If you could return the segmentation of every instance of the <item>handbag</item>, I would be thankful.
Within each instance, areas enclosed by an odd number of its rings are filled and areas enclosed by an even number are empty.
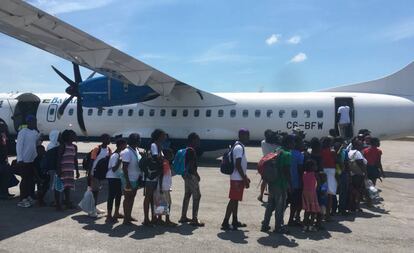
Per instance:
[[[92,191],[88,188],[86,192],[85,192],[83,197],[79,204],[78,205],[83,211],[89,214],[93,214],[96,213],[96,209],[95,202]]]
[[[63,182],[60,177],[59,177],[56,175],[55,175],[53,187],[54,189],[55,190],[59,192],[63,192],[64,188],[64,186]]]

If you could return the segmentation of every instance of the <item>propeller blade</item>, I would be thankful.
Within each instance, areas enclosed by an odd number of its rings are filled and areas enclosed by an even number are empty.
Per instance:
[[[66,81],[69,86],[77,87],[77,84],[71,80],[66,76],[58,70],[53,66],[51,66],[54,71],[64,80]]]
[[[73,67],[75,80],[75,83],[79,85],[82,81],[81,73],[80,72],[79,65],[75,63],[73,63]]]
[[[72,94],[71,96],[62,103],[58,110],[58,113],[57,116],[59,120],[60,118],[64,113],[64,111],[67,106],[71,101],[74,97]]]
[[[83,111],[81,99],[82,98],[78,97],[77,102],[77,118],[79,126],[82,132],[86,135],[87,133],[84,121],[83,115]]]
[[[96,73],[96,71],[93,71],[88,77],[86,80],[88,80],[92,78],[93,78],[93,77]]]

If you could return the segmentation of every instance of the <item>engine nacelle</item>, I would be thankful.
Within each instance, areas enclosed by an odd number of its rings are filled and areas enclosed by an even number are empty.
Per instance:
[[[157,98],[160,95],[150,87],[145,85],[143,86],[137,86],[130,83],[125,83],[118,80],[105,77],[97,77],[85,81],[80,84],[79,89],[80,96],[82,97],[82,105],[85,107],[106,107],[139,103]]]

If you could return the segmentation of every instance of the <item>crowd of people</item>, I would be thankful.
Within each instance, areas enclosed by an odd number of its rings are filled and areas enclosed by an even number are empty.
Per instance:
[[[276,180],[269,182],[263,180],[258,200],[263,202],[263,196],[266,186],[268,187],[268,200],[265,215],[262,224],[262,232],[270,229],[269,222],[273,211],[275,211],[275,231],[281,233],[288,233],[288,228],[283,223],[284,210],[289,204],[290,212],[287,226],[301,226],[306,231],[315,231],[323,229],[322,221],[330,222],[333,215],[348,215],[363,211],[360,207],[361,200],[365,200],[368,207],[372,206],[373,200],[378,198],[377,190],[375,187],[377,180],[384,177],[381,161],[382,152],[379,148],[380,142],[378,138],[371,137],[369,129],[361,129],[356,137],[348,140],[336,135],[336,130],[331,128],[329,136],[320,139],[314,138],[308,142],[304,141],[304,133],[296,127],[292,134],[274,132],[268,129],[265,133],[265,138],[262,142],[263,159],[269,157],[277,160],[274,169],[278,171]],[[303,220],[300,215],[302,209],[304,211]],[[277,152],[273,157],[267,154]]]
[[[265,180],[272,177],[262,175],[263,179],[258,200],[264,203],[265,193],[267,188],[267,200],[261,230],[265,232],[269,231],[272,213],[275,212],[275,233],[289,233],[288,226],[301,226],[306,231],[315,231],[323,229],[323,222],[329,222],[332,215],[347,215],[362,211],[360,204],[363,199],[372,206],[372,196],[369,191],[369,187],[376,184],[377,179],[383,177],[379,139],[371,137],[368,130],[361,130],[358,135],[350,140],[337,136],[335,130],[330,131],[330,135],[320,139],[314,138],[305,143],[305,134],[296,127],[291,134],[267,130],[262,144],[263,158],[264,162],[270,162],[268,168],[274,179]],[[91,150],[83,161],[83,167],[86,171],[88,188],[79,206],[92,218],[106,213],[106,222],[113,223],[123,218],[123,224],[129,225],[138,220],[131,215],[137,191],[142,189],[144,194],[143,207],[144,218],[142,224],[146,226],[177,226],[170,218],[171,206],[172,176],[177,175],[181,176],[184,182],[184,194],[179,222],[203,228],[204,224],[198,217],[201,195],[197,150],[200,146],[200,137],[195,133],[188,134],[186,147],[174,153],[167,145],[167,133],[160,129],[155,129],[151,136],[151,144],[147,150],[140,149],[141,139],[139,133],[131,133],[127,139],[120,138],[116,140],[116,150],[110,149],[111,137],[107,134],[101,135],[101,144]],[[18,132],[16,147],[17,156],[11,167],[8,163],[7,129],[0,122],[1,198],[11,198],[8,188],[17,184],[13,174],[17,174],[21,177],[18,207],[27,208],[37,204],[41,206],[47,205],[45,198],[53,199],[52,205],[59,211],[77,208],[71,196],[76,180],[80,177],[78,161],[78,150],[75,144],[77,137],[75,132],[71,130],[58,131],[54,130],[49,133],[49,143],[45,149],[42,145],[40,135],[36,128],[36,118],[30,115],[26,119],[27,126]],[[250,188],[250,180],[247,174],[247,162],[245,146],[249,143],[250,134],[248,129],[239,129],[238,139],[223,158],[231,167],[230,176],[229,199],[221,226],[222,230],[232,230],[248,226],[238,219],[239,202],[243,200],[244,190]],[[107,210],[102,210],[97,207],[102,192],[103,185],[107,185]],[[284,211],[289,206],[290,212],[287,226],[284,225]],[[192,217],[188,218],[187,211],[192,197]]]

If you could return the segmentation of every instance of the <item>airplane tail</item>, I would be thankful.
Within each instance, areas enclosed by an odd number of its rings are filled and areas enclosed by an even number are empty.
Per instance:
[[[375,80],[349,85],[336,87],[323,90],[325,92],[349,92],[372,93],[387,94],[391,95],[404,96],[414,96],[414,61],[404,68],[386,77]]]

